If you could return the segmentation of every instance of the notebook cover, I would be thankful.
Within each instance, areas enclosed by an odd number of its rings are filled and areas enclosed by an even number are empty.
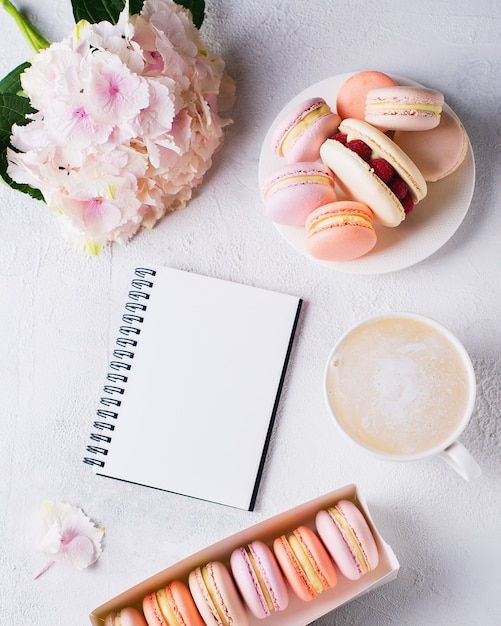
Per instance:
[[[298,297],[166,267],[151,266],[136,269],[127,296],[114,351],[85,460],[100,475],[249,510],[253,509],[302,302]]]

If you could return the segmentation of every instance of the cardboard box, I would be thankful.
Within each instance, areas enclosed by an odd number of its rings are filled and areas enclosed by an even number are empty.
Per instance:
[[[370,526],[378,547],[380,559],[376,569],[364,575],[357,581],[350,581],[339,573],[337,586],[333,589],[325,591],[310,602],[305,602],[296,597],[291,590],[289,605],[286,610],[273,614],[264,620],[258,620],[249,613],[249,626],[305,626],[318,618],[362,594],[396,578],[399,567],[398,561],[390,546],[383,540],[375,527],[364,499],[355,485],[349,485],[270,518],[222,540],[184,559],[138,584],[93,610],[90,616],[91,623],[95,626],[102,626],[107,613],[129,606],[141,609],[143,597],[175,579],[187,580],[190,571],[213,560],[219,560],[228,565],[230,555],[233,550],[254,540],[259,539],[271,546],[274,539],[282,534],[292,532],[297,526],[304,524],[314,528],[314,519],[317,512],[321,509],[331,506],[341,499],[347,499],[353,501],[363,513]]]

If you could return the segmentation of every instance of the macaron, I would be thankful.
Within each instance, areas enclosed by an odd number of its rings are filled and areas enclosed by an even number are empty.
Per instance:
[[[194,569],[189,575],[189,588],[200,613],[207,626],[248,626],[249,618],[229,571],[224,564],[218,561],[212,561],[201,567]]]
[[[379,128],[386,130],[421,131],[429,130],[438,126],[444,102],[444,97],[442,93],[436,90],[417,86],[400,86],[381,87],[370,90],[366,95],[365,116],[365,121]]]
[[[285,576],[295,594],[304,601],[310,601],[326,590],[335,587],[337,583],[337,574],[333,562],[319,538],[313,530],[306,526],[299,526],[289,535],[283,535],[274,540],[273,547],[276,557]]]
[[[324,140],[337,130],[340,118],[329,106],[323,98],[315,97],[306,100],[296,106],[279,121],[271,137],[272,147],[275,154],[284,158],[289,163],[308,161],[316,161],[319,157],[319,149]]]
[[[343,190],[348,198],[369,206],[373,213],[376,221],[385,226],[394,227],[399,225],[418,202],[426,196],[427,185],[419,169],[401,148],[380,130],[362,120],[349,118],[342,121],[339,127],[339,133],[324,142],[320,150],[322,161],[333,171],[337,183]]]
[[[341,86],[338,91],[336,99],[336,109],[341,119],[350,118],[354,118],[364,120],[365,116],[365,106],[367,93],[374,88],[394,86],[397,85],[396,81],[388,75],[378,71],[364,71],[351,75]]]
[[[261,619],[268,617],[274,612],[283,610],[288,607],[289,597],[288,590],[283,576],[273,553],[269,547],[261,541],[255,540],[245,547],[241,547],[233,551],[230,558],[231,571],[238,588],[248,608],[256,618]]]
[[[337,201],[320,207],[312,212],[306,220],[307,242],[307,250],[312,257],[327,261],[349,261],[360,257],[366,254],[376,245],[377,235],[372,223],[373,217],[372,211],[366,205],[353,201]]]
[[[177,626],[181,624],[188,626],[204,626],[204,622],[198,611],[188,588],[183,582],[176,580],[166,586],[144,597],[143,602],[143,610],[146,620],[148,626]]]
[[[308,214],[319,206],[336,200],[335,181],[332,172],[324,164],[312,162],[302,162],[294,164],[286,165],[275,171],[265,179],[262,185],[262,194],[266,216],[276,224],[295,226],[304,226],[305,220]]]
[[[466,156],[469,143],[468,137],[464,127],[456,116],[446,111],[442,111],[439,125],[432,129],[418,133],[407,131],[395,131],[393,141],[403,149],[418,167],[426,181],[432,182],[443,179],[453,173],[463,162]]]
[[[353,502],[346,500],[341,500],[334,506],[318,512],[315,521],[317,532],[342,574],[350,580],[357,580],[364,574],[375,569],[379,561],[379,556],[377,546],[368,524],[360,510]]]
[[[148,626],[148,625],[144,617],[136,608],[130,607],[126,607],[119,611],[115,611],[107,615],[104,621],[104,626]]]

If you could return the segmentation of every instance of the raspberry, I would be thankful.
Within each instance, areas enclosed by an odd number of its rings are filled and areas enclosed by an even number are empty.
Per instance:
[[[409,192],[407,184],[398,176],[396,176],[392,179],[391,179],[388,185],[389,187],[397,197],[399,200],[403,200]]]
[[[347,135],[340,132],[338,132],[330,137],[330,139],[335,140],[343,144],[344,145],[346,145],[347,141]]]
[[[355,139],[346,143],[346,147],[358,154],[361,158],[368,162],[371,157],[372,153],[372,149],[364,142],[361,140]]]
[[[395,174],[395,170],[391,164],[383,158],[377,158],[369,160],[369,164],[373,169],[375,173],[384,183],[388,183],[392,179]]]
[[[406,215],[410,213],[412,210],[414,206],[414,202],[409,192],[401,201],[404,211]]]

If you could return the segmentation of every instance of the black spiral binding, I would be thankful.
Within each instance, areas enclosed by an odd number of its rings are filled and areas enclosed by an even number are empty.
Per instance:
[[[85,456],[83,460],[86,464],[101,468],[105,467],[105,460],[101,457],[106,457],[119,412],[134,357],[134,350],[137,345],[149,299],[154,277],[157,272],[153,269],[140,267],[135,269],[135,277],[130,284],[132,288],[128,293],[128,300],[125,305],[125,311],[122,316],[119,334],[115,342],[117,347],[113,351],[113,357],[109,365],[110,370],[106,377],[106,381],[96,414],[99,419],[93,422],[93,428],[96,432],[90,434],[90,443],[86,449],[91,456]]]

